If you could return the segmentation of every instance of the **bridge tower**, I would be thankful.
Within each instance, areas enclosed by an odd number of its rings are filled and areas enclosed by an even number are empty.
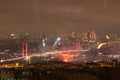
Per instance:
[[[76,49],[77,50],[81,50],[82,49],[81,45],[79,41],[77,41],[75,45]]]
[[[28,43],[26,42],[22,42],[22,57],[27,56],[28,56]]]

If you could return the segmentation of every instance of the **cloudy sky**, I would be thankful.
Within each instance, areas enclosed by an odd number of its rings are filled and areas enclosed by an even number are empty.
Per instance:
[[[44,32],[44,33],[61,32],[65,33],[74,31],[76,32],[80,32],[90,30],[94,30],[98,33],[120,33],[120,0],[0,0],[0,33],[1,35],[11,33],[13,32],[19,34],[25,32],[37,33],[38,34]]]

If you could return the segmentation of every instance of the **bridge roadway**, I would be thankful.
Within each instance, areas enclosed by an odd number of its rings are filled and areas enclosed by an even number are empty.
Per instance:
[[[90,50],[85,49],[87,50],[72,50],[62,51],[58,51],[48,52],[37,54],[38,53],[27,56],[14,58],[2,60],[0,61],[1,63],[11,61],[20,60],[21,59],[28,60],[32,57],[38,56],[41,57],[45,57],[49,55],[59,54],[57,53],[61,54],[62,53],[68,53],[81,52],[85,52]]]

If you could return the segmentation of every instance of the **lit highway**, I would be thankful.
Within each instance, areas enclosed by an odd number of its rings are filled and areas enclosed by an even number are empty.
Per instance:
[[[111,42],[100,43],[97,48],[98,49],[99,49],[103,46],[109,44],[120,43],[120,41],[109,41]]]

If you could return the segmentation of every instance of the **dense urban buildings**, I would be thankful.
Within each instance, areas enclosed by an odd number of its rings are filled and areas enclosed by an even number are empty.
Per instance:
[[[70,71],[75,69],[74,74],[75,76],[73,78],[77,75],[79,75],[88,74],[88,77],[92,74],[91,79],[91,80],[95,80],[99,79],[100,76],[95,76],[98,74],[95,70],[94,76],[92,72],[89,75],[84,69],[93,69],[89,71],[94,71],[94,69],[103,68],[110,68],[110,70],[116,67],[119,71],[120,63],[120,35],[114,34],[109,34],[100,36],[94,31],[85,31],[87,32],[79,33],[72,32],[69,34],[55,34],[51,35],[47,34],[41,34],[41,36],[36,36],[32,34],[28,33],[27,33],[17,36],[13,33],[8,35],[9,36],[5,38],[0,40],[0,64],[1,74],[1,78],[4,78],[5,74],[7,78],[17,78],[15,74],[16,73],[12,72],[13,70],[18,71],[15,69],[19,69],[23,71],[24,72],[18,73],[23,76],[21,77],[17,77],[20,79],[25,79],[29,80],[29,77],[32,77],[34,79],[33,75],[34,70],[31,69],[41,70],[39,71],[41,72],[42,70],[49,72],[51,76],[54,72],[61,75],[63,74],[59,73],[59,69],[64,69]],[[36,72],[37,78],[41,79],[45,78],[43,74]],[[66,76],[62,79],[60,77],[60,80],[67,80],[71,77],[69,76],[68,76],[69,78],[66,78]],[[70,75],[74,75],[73,74],[69,74],[66,70],[64,75]],[[38,74],[42,74],[43,78],[39,78]],[[8,73],[11,73],[11,76],[7,76]],[[119,80],[119,76],[114,79]],[[53,79],[52,77],[50,77],[54,80],[55,76],[54,74]],[[77,69],[79,72],[78,74],[76,71]],[[102,79],[99,80],[101,80],[108,79],[106,78]],[[10,72],[5,70],[9,70],[10,68]],[[24,77],[26,74],[28,77]],[[44,79],[47,80],[51,78],[49,78]],[[77,76],[78,78],[81,76]],[[47,72],[47,75],[48,77],[48,73]],[[115,76],[111,77],[114,78]],[[83,72],[80,71],[84,70],[83,71]]]
[[[0,3],[0,80],[120,80],[120,8],[120,0],[1,0]]]

